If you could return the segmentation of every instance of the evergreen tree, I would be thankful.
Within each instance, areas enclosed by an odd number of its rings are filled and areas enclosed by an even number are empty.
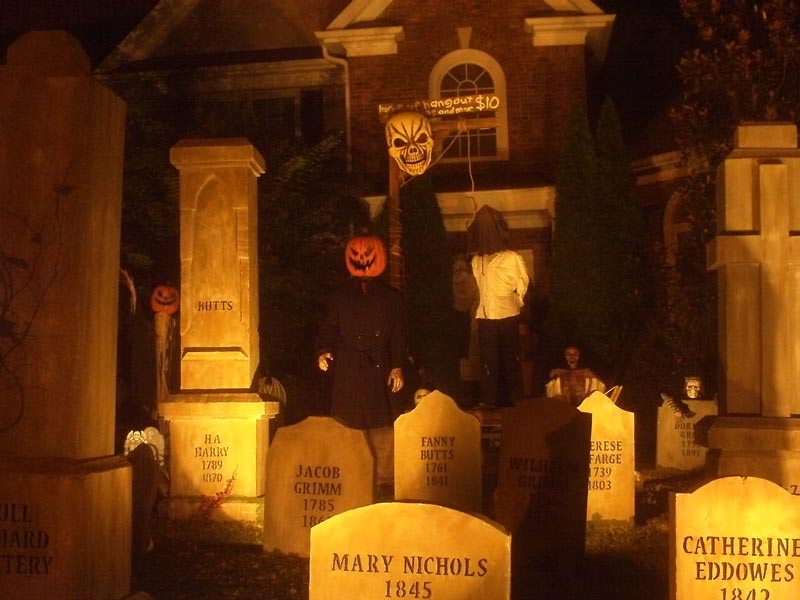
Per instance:
[[[421,368],[441,392],[456,397],[458,389],[458,353],[456,329],[456,316],[453,306],[452,283],[452,256],[439,206],[428,173],[410,180],[401,190],[402,221],[402,247],[404,263],[404,293],[406,308],[407,341],[410,354],[417,368]]]
[[[574,343],[581,347],[587,362],[593,364],[605,377],[614,376],[625,356],[624,349],[642,297],[642,269],[639,261],[644,237],[641,210],[633,196],[633,179],[616,112],[611,102],[606,100],[600,115],[595,140],[586,114],[580,107],[573,110],[569,122],[556,185],[555,228],[553,237],[552,290],[545,330],[550,340],[550,353],[558,357],[564,345]]]

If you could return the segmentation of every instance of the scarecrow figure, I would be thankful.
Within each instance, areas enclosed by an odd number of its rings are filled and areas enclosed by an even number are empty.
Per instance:
[[[331,415],[350,427],[367,430],[376,458],[377,465],[376,482],[380,486],[390,486],[393,481],[393,424],[395,416],[392,409],[391,394],[399,392],[404,384],[402,366],[405,359],[405,348],[402,294],[379,277],[386,267],[386,249],[380,238],[374,235],[360,235],[352,238],[347,244],[345,252],[346,266],[352,277],[333,293],[326,318],[321,325],[316,343],[318,366],[321,371],[332,371]]]

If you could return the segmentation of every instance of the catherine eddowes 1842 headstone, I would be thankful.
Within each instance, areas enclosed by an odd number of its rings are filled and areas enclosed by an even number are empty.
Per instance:
[[[634,413],[624,410],[614,403],[606,394],[595,391],[579,405],[578,410],[592,414],[591,448],[587,506],[587,521],[623,521],[632,524],[635,514],[635,490]]]
[[[0,70],[0,254],[2,326],[8,335],[0,336],[0,595],[5,600],[117,599],[127,595],[130,583],[131,515],[131,469],[124,457],[114,455],[118,291],[125,103],[92,77],[91,61],[75,38],[62,31],[37,31],[22,36],[10,46]]]
[[[485,519],[439,505],[391,502],[375,504],[343,513],[313,527],[311,533],[310,578],[309,600],[357,600],[426,598],[432,600],[507,600],[510,596],[510,537],[503,528]]]
[[[480,512],[482,500],[481,440],[480,423],[474,415],[461,410],[449,396],[435,390],[422,398],[414,410],[397,418],[394,427],[395,451],[395,499],[400,500],[413,500],[440,504],[468,512]]]
[[[374,461],[365,432],[347,427],[330,417],[309,417],[297,424],[280,428],[275,435],[267,461],[263,538],[264,551],[278,550],[282,552],[308,556],[309,552],[311,527],[345,511],[369,504],[373,499]]]
[[[670,600],[795,600],[800,597],[800,498],[764,478],[735,476],[713,480],[691,493],[675,493],[670,496]]]

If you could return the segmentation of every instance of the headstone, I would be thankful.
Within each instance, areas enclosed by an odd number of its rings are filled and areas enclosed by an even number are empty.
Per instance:
[[[707,449],[695,440],[695,427],[700,420],[708,416],[716,416],[718,412],[718,404],[716,400],[695,400],[685,399],[681,401],[687,408],[686,414],[675,410],[665,403],[658,408],[657,417],[657,438],[656,461],[657,466],[687,471],[702,468],[705,464],[705,460]]]
[[[267,462],[263,536],[264,551],[277,551],[309,556],[311,527],[343,512],[369,504],[373,501],[374,461],[365,431],[347,427],[330,417],[309,417],[295,425],[283,427],[276,432]]]
[[[635,514],[635,424],[634,413],[621,409],[606,394],[595,391],[579,405],[578,410],[592,415],[590,465],[586,516],[588,521],[623,521],[632,524]]]
[[[271,421],[279,411],[279,401],[263,401],[254,388],[259,356],[258,309],[256,178],[264,171],[263,158],[245,138],[184,140],[173,147],[169,156],[180,172],[181,256],[181,389],[158,406],[168,428],[171,483],[170,497],[163,503],[168,517],[188,518],[201,513],[209,517],[254,521],[259,519],[263,508],[264,474]]]
[[[711,481],[692,493],[673,493],[670,498],[670,600],[714,599],[719,600],[794,600],[800,596],[800,499],[768,480],[754,477],[727,477]]]
[[[0,374],[0,558],[0,595],[4,600],[80,598],[115,599],[128,595],[131,569],[131,467],[122,456],[114,457],[117,319],[123,150],[125,103],[91,77],[91,62],[75,38],[62,31],[27,33],[10,46],[0,72],[0,225],[3,241],[0,268],[3,274],[3,347]]]
[[[468,512],[480,512],[482,507],[481,434],[479,421],[476,417],[460,409],[450,397],[438,391],[434,390],[422,398],[414,410],[397,418],[394,427],[395,455],[395,499],[435,503]]]
[[[510,599],[510,538],[507,532],[491,521],[438,505],[388,502],[375,504],[349,511],[331,518],[313,527],[311,532],[309,600],[371,600],[375,598],[411,598],[443,600],[481,599],[504,600]]]
[[[717,476],[744,475],[768,478],[788,489],[800,482],[800,419],[794,416],[800,413],[800,347],[796,342],[800,334],[800,321],[795,317],[800,301],[800,215],[800,150],[797,145],[797,126],[793,123],[745,123],[736,128],[733,150],[720,166],[717,173],[717,216],[718,236],[707,245],[708,268],[718,272],[719,348],[721,372],[720,417],[708,420],[696,433],[698,441],[708,448],[706,463],[709,471]]]

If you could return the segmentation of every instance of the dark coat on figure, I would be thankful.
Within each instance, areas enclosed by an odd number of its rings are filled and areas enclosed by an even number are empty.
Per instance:
[[[395,417],[390,398],[391,392],[387,383],[390,371],[403,365],[405,358],[405,344],[403,322],[403,305],[401,292],[381,280],[353,278],[335,291],[330,301],[328,313],[321,326],[316,345],[318,356],[325,352],[333,353],[333,360],[330,364],[333,378],[331,401],[331,415],[350,427],[364,429],[392,426]]]

